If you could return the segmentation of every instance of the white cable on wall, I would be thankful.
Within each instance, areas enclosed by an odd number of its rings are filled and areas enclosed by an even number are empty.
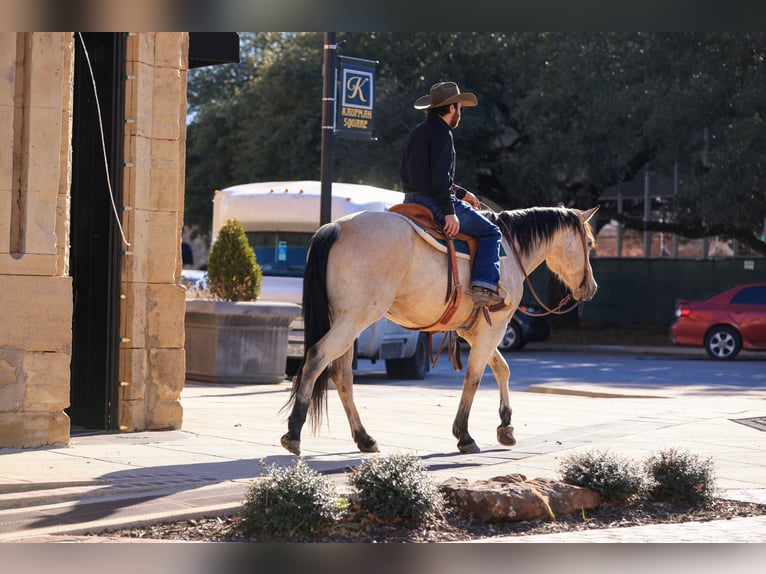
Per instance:
[[[101,111],[94,74],[91,65],[89,55],[82,36],[82,33],[78,32],[78,36],[82,46],[91,77],[97,110],[100,132],[103,154],[107,183],[112,207],[116,222],[119,229],[122,240],[127,247],[132,246],[126,239],[116,207],[109,173],[109,169]]]

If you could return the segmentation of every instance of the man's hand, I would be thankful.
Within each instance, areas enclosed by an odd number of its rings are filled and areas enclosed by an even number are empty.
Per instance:
[[[481,204],[477,197],[470,191],[466,190],[466,193],[463,199],[466,202],[476,209],[481,209]]]
[[[459,220],[456,215],[450,214],[445,216],[444,231],[448,237],[452,237],[456,236],[460,228],[460,224]]]

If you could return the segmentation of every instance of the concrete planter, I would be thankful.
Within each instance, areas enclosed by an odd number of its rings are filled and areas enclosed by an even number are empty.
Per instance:
[[[285,378],[288,328],[292,320],[300,316],[301,306],[292,303],[252,302],[233,302],[192,299],[186,301],[185,325],[186,379],[196,381],[222,383],[281,383]]]

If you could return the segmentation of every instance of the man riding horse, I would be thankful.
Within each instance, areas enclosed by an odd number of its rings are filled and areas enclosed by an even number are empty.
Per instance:
[[[287,406],[290,410],[286,432],[280,439],[285,449],[298,456],[301,452],[301,432],[308,416],[317,429],[322,420],[329,381],[333,382],[350,426],[352,438],[361,452],[378,452],[378,442],[366,431],[353,398],[355,341],[363,330],[383,316],[406,328],[418,330],[439,323],[443,331],[454,331],[470,345],[459,405],[451,428],[460,452],[473,453],[481,451],[468,430],[468,420],[473,400],[487,365],[498,383],[500,400],[497,442],[508,447],[515,444],[508,384],[511,370],[498,347],[508,322],[520,302],[528,275],[542,263],[569,288],[575,301],[589,301],[598,289],[588,257],[594,240],[589,221],[598,207],[585,211],[561,207],[536,208],[488,214],[491,220],[472,208],[480,204],[474,195],[453,184],[455,159],[451,130],[459,124],[462,107],[477,104],[475,95],[461,92],[454,82],[435,84],[428,95],[416,100],[415,108],[427,110],[428,117],[411,132],[402,162],[402,176],[407,202],[419,203],[432,212],[450,237],[461,231],[477,237],[479,245],[473,266],[465,257],[455,261],[458,276],[472,275],[471,300],[462,297],[445,320],[448,302],[433,296],[434,287],[449,291],[451,259],[423,239],[410,220],[396,212],[361,211],[323,225],[312,237],[304,275],[303,307],[304,329],[304,363],[295,379]],[[473,321],[480,307],[491,320]],[[500,245],[509,256],[500,266]],[[496,293],[501,280],[504,299]]]
[[[473,193],[454,184],[455,166],[455,152],[452,132],[459,124],[463,107],[477,106],[477,98],[473,93],[461,92],[455,82],[441,82],[432,86],[429,94],[421,97],[415,102],[414,107],[426,111],[426,119],[417,125],[408,137],[401,164],[401,178],[405,195],[405,203],[414,202],[427,207],[442,226],[448,237],[455,237],[460,231],[477,239],[477,251],[471,274],[471,290],[465,292],[473,298],[474,306],[494,305],[505,300],[497,293],[499,279],[501,235],[500,229],[476,210],[480,207],[479,201]]]

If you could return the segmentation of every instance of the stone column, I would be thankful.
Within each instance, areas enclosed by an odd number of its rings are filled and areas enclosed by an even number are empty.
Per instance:
[[[69,439],[69,418],[63,411],[69,404],[69,391],[72,336],[72,284],[68,275],[69,191],[71,183],[71,133],[73,58],[73,33],[24,33],[0,32],[0,194],[0,359],[0,447],[30,447],[67,443]]]
[[[127,38],[124,198],[123,222],[130,245],[123,259],[121,325],[120,378],[124,385],[121,389],[119,421],[121,430],[168,429],[180,428],[182,421],[180,395],[185,378],[184,331],[185,291],[179,284],[182,261],[180,252],[183,216],[186,127],[186,90],[188,59],[188,33],[132,33]]]

